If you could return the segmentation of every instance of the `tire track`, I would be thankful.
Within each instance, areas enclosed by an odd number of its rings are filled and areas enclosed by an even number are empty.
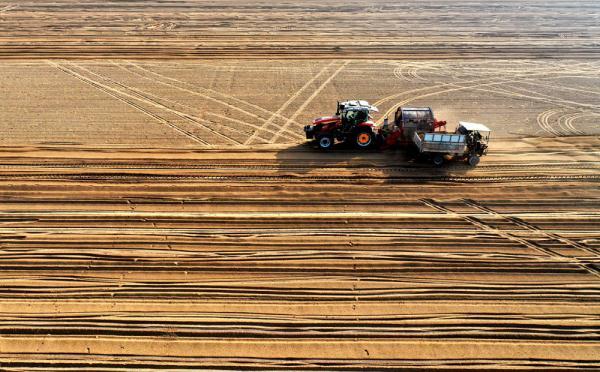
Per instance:
[[[273,135],[277,133],[273,130],[265,128],[261,129],[261,127],[257,125],[252,124],[232,118],[228,117],[212,112],[206,112],[206,115],[213,116],[221,120],[230,121],[242,125],[251,127],[254,131],[250,135],[254,133],[259,130],[265,131]],[[304,138],[298,135],[294,136],[289,133],[291,132],[287,132],[282,134],[283,137],[285,137],[291,141],[296,141],[300,138]],[[244,143],[244,145],[247,144],[247,139]]]
[[[282,117],[282,113],[309,87],[322,75],[332,66],[336,63],[332,61],[321,69],[320,71],[304,84],[301,88],[291,95],[289,99],[285,102],[280,107],[277,111],[270,116],[269,119],[262,124],[259,130],[256,131],[248,138],[244,144],[249,144],[257,138],[258,138],[259,132],[267,129],[273,122],[275,118]],[[275,138],[278,134],[279,130],[272,138]],[[293,120],[288,118],[287,120]]]
[[[87,70],[87,71],[104,79],[107,79],[113,83],[118,85],[125,89],[130,91],[138,95],[143,99],[149,99],[158,104],[164,106],[164,105],[156,100],[160,100],[168,102],[174,105],[180,106],[189,110],[193,111],[196,109],[188,105],[149,93],[133,87],[126,86],[104,76],[102,76]],[[253,124],[227,117],[210,112],[205,112],[206,115],[211,115],[219,118],[219,119],[228,121],[253,128],[259,127]],[[183,119],[193,119],[197,125],[202,125],[198,122],[203,122],[207,127],[213,124],[195,115],[184,113],[182,120]],[[235,133],[237,128],[230,127],[223,124],[222,126]],[[291,140],[295,139],[286,133],[285,136]],[[132,71],[125,69],[128,73],[132,73]],[[221,132],[219,130],[215,130],[216,134]],[[115,65],[117,66],[123,69],[122,65]],[[235,140],[236,144],[240,144],[238,140]],[[227,136],[228,139],[234,140],[233,138]],[[142,77],[146,78],[141,75],[137,75]]]
[[[202,119],[195,116],[169,107],[150,97],[151,93],[143,93],[139,90],[120,83],[110,78],[96,73],[75,63],[69,62],[69,64],[97,77],[114,84],[125,90],[132,92],[132,95],[123,91],[109,87],[105,85],[106,89],[110,89],[119,94],[125,95],[129,97],[146,103],[150,105],[171,113],[184,120],[191,121],[201,128],[209,132],[217,138],[220,138],[234,145],[241,145],[241,142],[214,129],[202,122]],[[102,83],[94,81],[97,85]],[[90,78],[83,77],[92,81]]]
[[[561,110],[554,109],[550,109],[543,112],[538,115],[536,121],[539,127],[545,132],[554,136],[560,137],[562,133],[557,130],[553,128],[549,121],[551,117],[557,114]]]
[[[550,122],[551,117],[561,112],[563,109],[549,109],[539,114],[535,121],[543,131],[556,137],[560,137],[572,135],[580,136],[581,135],[586,135],[586,133],[576,130],[574,132],[564,131],[564,129],[559,121],[556,122],[559,124],[559,129],[554,128]],[[545,98],[526,95],[505,89],[496,87],[492,89],[472,88],[474,90],[482,91],[488,93],[494,93],[511,97],[522,98],[540,101],[558,106],[561,106],[569,109],[576,110],[574,107],[557,102],[549,100]],[[596,116],[600,115],[599,113],[591,112],[587,112],[583,115],[592,115]]]
[[[482,229],[489,232],[498,234],[500,236],[545,254],[556,260],[569,262],[575,264],[596,277],[600,278],[600,273],[596,268],[581,263],[577,258],[565,256],[531,242],[526,238],[522,238],[515,235],[496,228],[491,227],[480,219],[474,218],[470,216],[461,216],[438,203],[432,199],[423,199],[422,201],[433,208],[449,214],[453,216],[459,216],[465,220]],[[530,224],[526,224],[527,228],[536,232],[540,232],[540,230]],[[475,207],[481,209],[478,204],[468,203],[467,204]],[[491,213],[498,217],[503,218],[505,217],[496,213]],[[526,223],[522,222],[523,223],[516,223],[518,226],[522,226]],[[520,220],[510,219],[511,222],[518,221],[522,221]],[[562,243],[569,240],[561,239]],[[485,211],[492,212],[491,210],[486,208]],[[547,236],[554,237],[546,234]]]
[[[589,105],[571,101],[561,100],[561,99],[522,88],[514,88],[535,94],[543,96],[539,97],[524,94],[497,87],[484,89],[477,86],[466,87],[452,83],[448,83],[449,85],[461,88],[465,88],[504,95],[511,97],[530,99],[549,103],[567,108],[573,110],[577,109],[570,104],[580,105],[591,108],[598,108],[594,105]],[[582,135],[586,134],[573,128],[565,131],[561,131],[553,128],[549,121],[550,117],[561,111],[554,109],[542,113],[538,116],[537,121],[538,125],[546,132],[554,136]],[[531,82],[522,80],[527,84],[549,87],[555,87],[551,85]],[[415,99],[411,98],[398,103],[395,107],[401,106]],[[390,115],[395,108],[393,108],[383,117]],[[600,115],[594,112],[589,112],[590,115]],[[497,85],[495,84],[484,84],[481,86]],[[562,128],[562,126],[559,119],[559,127]],[[435,95],[439,93],[431,93],[430,95]],[[440,93],[445,93],[448,91],[444,91]],[[419,98],[424,98],[420,96]]]
[[[401,65],[395,68],[393,72],[396,77],[400,80],[407,81],[428,81],[428,79],[423,78],[419,73],[420,70],[425,70],[438,72],[438,69],[430,64],[419,63],[418,65],[411,65],[413,64],[405,65]],[[406,69],[406,74],[403,73]]]
[[[527,77],[541,76],[546,77],[550,74],[561,74],[563,71],[557,71],[553,68],[548,68],[544,72],[526,73],[519,75],[514,75],[508,78],[499,78],[497,77],[473,79],[475,80],[462,81],[462,84],[472,84],[468,86],[460,86],[454,83],[444,83],[427,87],[414,89],[400,93],[385,97],[376,102],[375,105],[379,107],[384,103],[402,96],[403,95],[411,94],[427,90],[442,88],[447,88],[442,90],[413,96],[394,105],[378,120],[378,124],[382,122],[384,118],[390,115],[399,107],[409,102],[428,97],[451,92],[473,89],[498,85],[514,82],[521,82],[528,81]],[[574,67],[584,64],[582,63],[574,64]]]
[[[105,93],[114,98],[123,102],[139,111],[143,112],[145,114],[170,127],[181,134],[182,134],[198,143],[208,146],[211,145],[206,141],[192,133],[174,124],[166,119],[147,110],[132,101],[126,99],[114,93],[121,93],[103,84],[99,83],[87,78],[80,74],[68,68],[53,62],[47,61],[50,65],[79,80]]]
[[[568,136],[570,134],[574,134],[576,133],[571,131],[571,129],[566,125],[569,124],[569,118],[575,114],[569,113],[563,113],[565,114],[560,115],[557,120],[558,127],[559,127],[561,132],[564,136]]]
[[[588,114],[584,113],[575,113],[568,116],[570,117],[565,118],[564,125],[564,126],[568,132],[569,130],[571,134],[578,135],[586,135],[586,133],[581,131],[577,129],[573,126],[573,122],[576,120],[586,116]]]
[[[513,87],[513,89],[523,90],[524,91],[548,98],[549,101],[557,104],[561,104],[567,108],[577,109],[573,106],[580,106],[588,110],[596,110],[600,109],[599,105],[588,104],[570,100],[568,100],[552,96],[537,91],[533,91],[520,87]],[[524,80],[524,84],[539,86],[547,88],[556,88],[556,85],[547,84],[539,82],[525,81]],[[562,89],[564,89],[567,87],[561,86],[557,86]],[[597,115],[600,115],[599,113],[592,111],[591,112]],[[591,92],[585,92],[589,94]]]
[[[188,93],[200,96],[203,98],[224,106],[228,108],[242,113],[246,116],[249,116],[265,123],[265,119],[257,115],[253,112],[248,111],[239,107],[208,95],[197,91],[201,87],[191,86],[194,90],[182,87],[175,84],[169,83],[163,81],[150,78],[134,71],[130,70],[119,64],[114,64],[117,66],[129,72],[148,80],[184,91]],[[129,65],[144,72],[157,77],[160,79],[168,79],[182,84],[189,85],[188,83],[162,75],[150,70],[144,68],[139,65],[132,62],[128,62]],[[261,111],[283,120],[288,120],[288,118],[255,105],[250,104],[233,97],[223,95],[226,97],[233,99],[240,104],[249,105],[256,110]],[[304,138],[293,131],[287,131],[286,134],[291,136],[295,136],[299,138]],[[215,94],[224,95],[216,91],[204,88],[200,90]],[[264,124],[259,127],[263,128]]]
[[[586,107],[590,109],[599,108],[595,105],[590,105],[572,101],[568,101],[522,88],[513,87],[516,89],[535,94],[543,97],[539,97],[518,93],[497,87],[493,89],[474,88],[474,90],[479,90],[487,92],[496,93],[508,96],[536,100],[557,105],[573,110],[577,109],[571,105],[573,104]],[[572,135],[584,135],[586,134],[571,127],[568,121],[566,125],[568,129],[564,130],[559,118],[559,127],[563,129],[563,131],[555,130],[549,122],[549,118],[561,110],[550,110],[547,112],[541,113],[537,120],[538,125],[546,132],[555,136]],[[554,88],[556,86],[530,81],[532,79],[524,79],[523,82],[532,85]],[[591,111],[590,115],[600,115]],[[409,101],[403,101],[402,105],[408,102]],[[455,83],[449,83],[452,85],[457,86]]]
[[[278,131],[276,135],[271,138],[268,142],[272,144],[276,142],[276,141],[287,128],[288,126],[292,124],[295,120],[305,109],[322,90],[350,63],[350,61],[346,61],[334,71],[332,75],[331,75],[308,97],[290,118],[286,122]]]
[[[475,208],[505,220],[507,220],[514,224],[536,233],[537,234],[541,234],[547,237],[558,241],[570,247],[586,252],[592,256],[597,256],[600,252],[588,248],[567,238],[565,238],[538,228],[534,225],[526,222],[521,218],[514,216],[509,216],[497,212],[492,209],[488,208],[473,200],[466,199],[464,203]]]

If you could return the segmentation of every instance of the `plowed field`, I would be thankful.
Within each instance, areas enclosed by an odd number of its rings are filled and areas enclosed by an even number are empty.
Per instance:
[[[166,1],[99,1],[91,0],[19,1],[1,0],[0,8],[0,58],[134,58],[138,59],[179,58],[225,59],[238,57],[261,59],[270,58],[315,59],[346,58],[434,59],[559,58],[598,58],[600,6],[596,0],[549,0],[545,1],[505,0],[499,1],[419,0],[348,0],[277,2],[262,0],[217,0],[209,2],[194,0]]]
[[[547,368],[551,366],[586,368],[598,365],[600,293],[598,183],[600,178],[597,139],[578,138],[567,140],[496,141],[493,152],[476,170],[460,165],[437,169],[405,160],[401,153],[323,154],[306,147],[253,150],[133,150],[42,147],[7,149],[2,153],[0,191],[3,196],[0,233],[2,244],[0,343],[3,368],[157,368],[212,367],[259,368],[468,367],[485,369],[490,367]]]
[[[128,371],[132,370],[265,369],[298,370],[435,369],[600,370],[600,46],[598,1],[453,1],[239,1],[0,1],[0,370]],[[485,123],[493,130],[490,151],[475,169],[457,162],[438,168],[415,161],[401,150],[357,152],[341,146],[332,152],[320,152],[305,143],[302,127],[315,117],[333,114],[336,100],[365,99],[380,107],[379,123],[400,106],[430,106],[452,131],[459,120]]]

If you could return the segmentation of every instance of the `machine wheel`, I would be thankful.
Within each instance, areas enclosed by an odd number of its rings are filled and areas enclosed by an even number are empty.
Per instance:
[[[475,166],[479,163],[480,159],[480,157],[476,155],[473,155],[468,158],[468,163],[469,165],[474,167]]]
[[[374,133],[370,130],[363,129],[363,130],[358,131],[355,136],[355,142],[356,146],[360,149],[366,149],[372,146],[375,141],[375,137]]]
[[[443,165],[444,163],[444,159],[443,155],[439,154],[437,154],[433,156],[432,159],[433,164],[438,167]]]
[[[329,150],[333,147],[334,143],[334,137],[329,134],[324,134],[317,136],[317,143],[320,149],[323,150]]]

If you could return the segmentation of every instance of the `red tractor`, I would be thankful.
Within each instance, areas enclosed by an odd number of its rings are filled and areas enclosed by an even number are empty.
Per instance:
[[[376,123],[372,121],[371,112],[378,112],[377,107],[371,105],[366,101],[352,101],[338,102],[335,116],[323,117],[313,120],[312,124],[305,126],[304,130],[307,139],[315,139],[319,148],[325,150],[330,150],[336,141],[341,142],[348,142],[353,144],[360,149],[367,149],[373,147],[377,141],[379,130]]]

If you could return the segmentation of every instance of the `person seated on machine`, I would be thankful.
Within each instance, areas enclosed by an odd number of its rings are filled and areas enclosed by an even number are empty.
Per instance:
[[[342,121],[342,131],[346,132],[350,130],[355,123],[356,119],[356,112],[354,111],[346,111],[343,116]]]

